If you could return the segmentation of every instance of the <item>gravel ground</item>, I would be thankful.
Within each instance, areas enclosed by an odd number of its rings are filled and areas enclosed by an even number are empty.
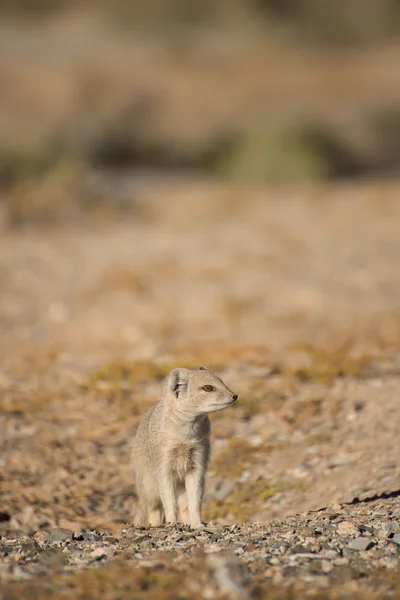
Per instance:
[[[143,529],[125,528],[118,531],[105,530],[79,532],[59,527],[51,532],[39,531],[30,536],[16,535],[2,538],[0,550],[2,556],[1,575],[4,580],[18,582],[5,587],[2,598],[16,598],[23,591],[34,589],[34,598],[51,591],[51,581],[66,589],[72,584],[68,578],[61,579],[59,573],[77,573],[109,564],[111,578],[113,568],[120,563],[129,567],[133,578],[137,569],[145,568],[152,593],[163,585],[163,574],[172,570],[180,575],[181,590],[178,597],[227,597],[232,598],[269,597],[271,587],[296,598],[301,593],[312,597],[327,594],[341,598],[376,592],[377,597],[396,597],[400,590],[400,580],[398,576],[400,543],[400,502],[398,497],[345,505],[336,504],[316,512],[303,513],[283,520],[222,526],[207,525],[204,529],[195,531],[180,526]],[[156,580],[151,583],[151,573],[158,573]],[[143,584],[142,594],[149,589]],[[199,570],[196,575],[189,567]]]

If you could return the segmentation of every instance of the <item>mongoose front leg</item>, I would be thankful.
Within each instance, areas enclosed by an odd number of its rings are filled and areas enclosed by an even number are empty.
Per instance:
[[[160,476],[160,495],[164,510],[165,515],[165,519],[167,523],[175,523],[177,520],[177,503],[175,490],[171,475],[168,468],[164,467],[161,471]]]
[[[199,528],[203,526],[201,519],[201,507],[204,490],[204,472],[198,472],[194,470],[188,474],[185,481],[185,485],[187,493],[189,514],[190,524],[192,528]]]

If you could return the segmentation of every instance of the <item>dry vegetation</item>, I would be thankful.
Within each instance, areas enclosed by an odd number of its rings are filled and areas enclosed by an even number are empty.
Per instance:
[[[231,1],[192,3],[169,1],[105,3],[84,11],[75,3],[55,2],[48,16],[49,2],[35,3],[35,11],[29,10],[31,2],[0,3],[0,76],[1,98],[0,141],[1,224],[12,227],[74,223],[88,214],[91,222],[129,213],[135,205],[135,196],[121,171],[138,174],[140,192],[143,169],[156,169],[179,178],[188,173],[222,177],[240,182],[310,181],[369,174],[392,176],[398,172],[400,85],[396,74],[400,51],[397,37],[399,20],[397,3],[387,0],[363,0],[363,21],[359,20],[360,0],[329,5],[308,0],[292,0],[284,3]],[[118,175],[110,179],[99,174],[99,168]]]

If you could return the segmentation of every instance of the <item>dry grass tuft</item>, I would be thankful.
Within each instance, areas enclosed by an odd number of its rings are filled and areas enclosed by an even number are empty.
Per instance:
[[[252,482],[236,482],[234,489],[223,501],[214,500],[205,512],[206,519],[217,519],[232,518],[238,522],[245,522],[257,513],[263,509],[265,502],[280,492],[290,489],[304,489],[305,483],[289,483],[273,482],[260,476],[258,479]]]
[[[246,438],[236,438],[229,441],[227,445],[212,461],[212,470],[218,475],[228,477],[238,477],[248,467],[255,464],[260,458],[270,451],[271,447],[266,444],[255,445],[250,443]]]
[[[369,351],[358,352],[349,344],[327,347],[320,347],[307,343],[300,344],[298,343],[291,346],[292,350],[303,352],[307,359],[307,364],[293,367],[283,365],[279,368],[284,376],[289,377],[293,377],[302,382],[313,382],[331,386],[335,379],[343,377],[362,377],[368,375],[380,355],[375,352],[367,352]]]

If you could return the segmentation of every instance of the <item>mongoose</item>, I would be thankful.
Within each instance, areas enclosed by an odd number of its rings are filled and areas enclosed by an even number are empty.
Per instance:
[[[166,380],[160,402],[148,411],[139,425],[133,444],[133,455],[136,491],[140,506],[133,522],[138,526],[158,526],[165,522],[174,523],[178,520],[195,528],[202,527],[201,508],[204,490],[205,475],[210,452],[210,422],[207,413],[221,410],[229,406],[237,400],[238,396],[224,384],[220,378],[203,367],[195,370],[180,368],[173,369]]]

